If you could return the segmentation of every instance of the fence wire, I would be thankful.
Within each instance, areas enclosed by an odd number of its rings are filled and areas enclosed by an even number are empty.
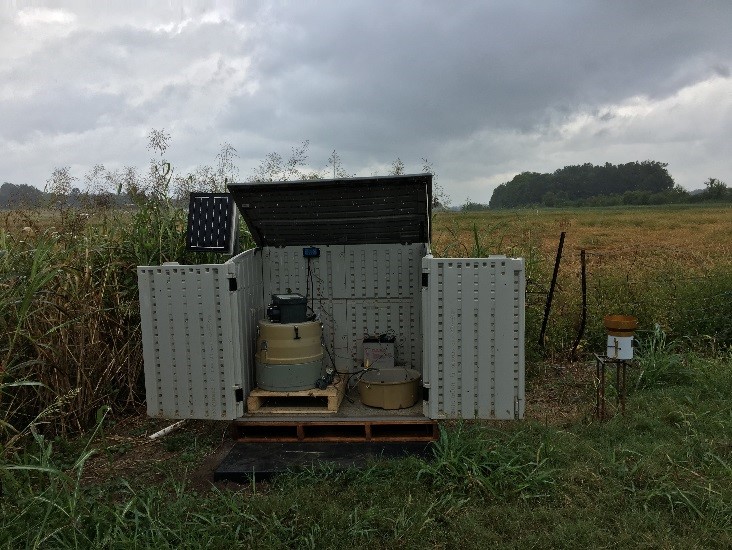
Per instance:
[[[586,251],[587,324],[580,348],[587,354],[604,350],[606,334],[601,318],[610,314],[626,314],[638,317],[640,332],[652,330],[657,324],[673,338],[683,338],[691,345],[712,345],[726,347],[732,345],[732,265],[725,265],[673,248],[668,247],[642,251],[623,249],[611,251]],[[567,355],[581,328],[582,297],[579,259],[580,251],[564,251],[543,346],[536,342],[537,350],[550,355]],[[551,279],[551,267],[547,260],[543,269],[536,270],[527,282],[527,341],[531,347],[538,336]]]

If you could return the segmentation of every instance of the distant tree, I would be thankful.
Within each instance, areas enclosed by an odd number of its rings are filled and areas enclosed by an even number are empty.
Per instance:
[[[634,190],[632,191],[627,191],[623,194],[622,199],[623,204],[628,205],[648,205],[651,201],[651,193],[647,191],[643,190]]]
[[[651,195],[672,190],[674,186],[673,178],[667,173],[667,164],[654,161],[645,161],[622,164],[617,166],[607,163],[601,167],[586,163],[581,165],[567,166],[550,174],[543,174],[531,172],[521,172],[510,181],[497,186],[489,203],[491,207],[500,208],[533,205],[589,204],[591,198],[601,196],[623,195],[628,192],[642,192],[641,195],[628,195],[627,200],[638,201],[649,201]]]
[[[551,207],[557,206],[557,199],[556,194],[552,191],[547,191],[542,197],[542,203],[544,206]]]
[[[728,194],[728,189],[726,184],[718,179],[710,177],[704,184],[706,189],[704,190],[703,197],[705,200],[720,201],[726,199]]]
[[[25,184],[15,185],[6,181],[0,188],[0,208],[6,209],[11,209],[21,207],[34,207],[39,206],[47,202],[44,193],[35,187]]]
[[[478,203],[473,201],[469,198],[466,198],[466,202],[462,205],[461,210],[463,212],[469,212],[484,211],[490,208],[487,204]]]

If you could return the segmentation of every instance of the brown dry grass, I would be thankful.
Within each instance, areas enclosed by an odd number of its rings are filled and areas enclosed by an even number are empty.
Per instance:
[[[730,290],[727,282],[732,271],[732,205],[684,205],[670,206],[581,209],[531,209],[469,213],[437,213],[433,223],[433,254],[445,257],[470,257],[498,254],[525,258],[527,286],[527,348],[534,360],[542,357],[561,362],[566,360],[581,329],[582,294],[581,287],[580,251],[585,249],[587,262],[587,323],[578,352],[598,351],[602,345],[602,316],[613,313],[637,315],[643,330],[650,330],[658,323],[675,338],[685,336],[704,337],[713,345],[728,340],[724,310]],[[561,232],[567,232],[543,350],[539,354],[539,334]]]
[[[658,261],[659,257],[695,271],[715,265],[732,265],[732,205],[668,206],[583,209],[532,209],[470,213],[437,213],[433,225],[433,250],[435,254],[457,257],[471,255],[475,244],[473,226],[477,226],[479,241],[492,254],[527,254],[530,246],[543,258],[553,261],[561,231],[566,232],[563,265],[570,269],[579,264],[579,251],[584,248],[591,256],[610,258],[621,267],[640,256],[652,262]]]
[[[732,205],[673,205],[671,206],[553,209],[498,210],[472,213],[439,212],[434,216],[432,249],[436,255],[447,257],[471,256],[476,241],[472,227],[477,226],[479,242],[491,254],[527,254],[531,247],[543,257],[553,260],[561,231],[566,231],[563,264],[571,265],[579,261],[579,250],[584,249],[591,255],[633,259],[639,254],[650,257],[661,255],[673,259],[676,264],[694,269],[715,264],[732,265]],[[0,211],[3,228],[10,233],[43,231],[59,224],[58,211],[45,209]],[[104,220],[111,215],[125,217],[126,211],[80,211],[90,224]]]

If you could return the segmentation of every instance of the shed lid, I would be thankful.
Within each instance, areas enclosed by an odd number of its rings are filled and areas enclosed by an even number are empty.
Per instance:
[[[413,175],[255,183],[231,183],[228,187],[258,247],[268,246],[350,244],[430,243],[430,222],[432,191],[432,174]]]

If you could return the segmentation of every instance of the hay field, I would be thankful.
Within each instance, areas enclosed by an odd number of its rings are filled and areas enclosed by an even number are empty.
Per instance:
[[[644,257],[650,259],[659,255],[671,258],[680,266],[694,270],[720,265],[732,266],[732,205],[675,205],[647,207],[501,210],[472,213],[437,213],[433,222],[433,250],[436,255],[460,257],[475,252],[476,242],[474,230],[477,226],[478,244],[492,254],[520,254],[528,256],[533,246],[534,252],[553,261],[561,232],[566,232],[563,265],[571,266],[579,262],[579,250],[584,249],[591,255],[614,257]],[[625,266],[621,263],[615,267],[621,269]]]
[[[474,213],[435,213],[433,232],[433,251],[436,256],[479,257],[497,253],[526,258],[526,347],[529,370],[544,360],[567,361],[571,356],[581,359],[604,349],[603,315],[619,313],[638,316],[642,332],[653,333],[656,325],[687,347],[718,349],[732,346],[732,209],[728,205],[610,209],[520,210]],[[29,418],[54,404],[64,394],[63,421],[56,423],[60,431],[79,431],[92,423],[101,404],[112,402],[117,410],[134,408],[140,400],[141,345],[136,267],[176,260],[182,264],[216,262],[226,259],[188,253],[184,247],[185,213],[164,202],[150,202],[137,209],[114,211],[49,210],[4,212],[0,241],[0,372],[13,372],[14,378],[38,381],[51,390],[26,389],[0,419],[21,416]],[[539,337],[560,232],[566,231],[564,254],[545,337]],[[579,250],[587,250],[587,316],[583,332]],[[576,354],[571,354],[579,334]]]
[[[585,351],[600,351],[603,337],[602,318],[606,314],[621,313],[637,315],[642,330],[652,332],[657,324],[675,338],[688,338],[688,345],[728,346],[732,338],[732,205],[675,205],[670,206],[581,209],[530,209],[468,213],[437,213],[433,223],[433,253],[438,256],[465,257],[499,254],[524,257],[526,261],[527,291],[527,348],[530,357],[546,356],[547,352],[558,360],[566,359],[581,329],[582,305],[580,251],[586,250],[587,325],[578,348]],[[561,232],[566,233],[562,258],[546,337],[541,346],[538,338]]]

